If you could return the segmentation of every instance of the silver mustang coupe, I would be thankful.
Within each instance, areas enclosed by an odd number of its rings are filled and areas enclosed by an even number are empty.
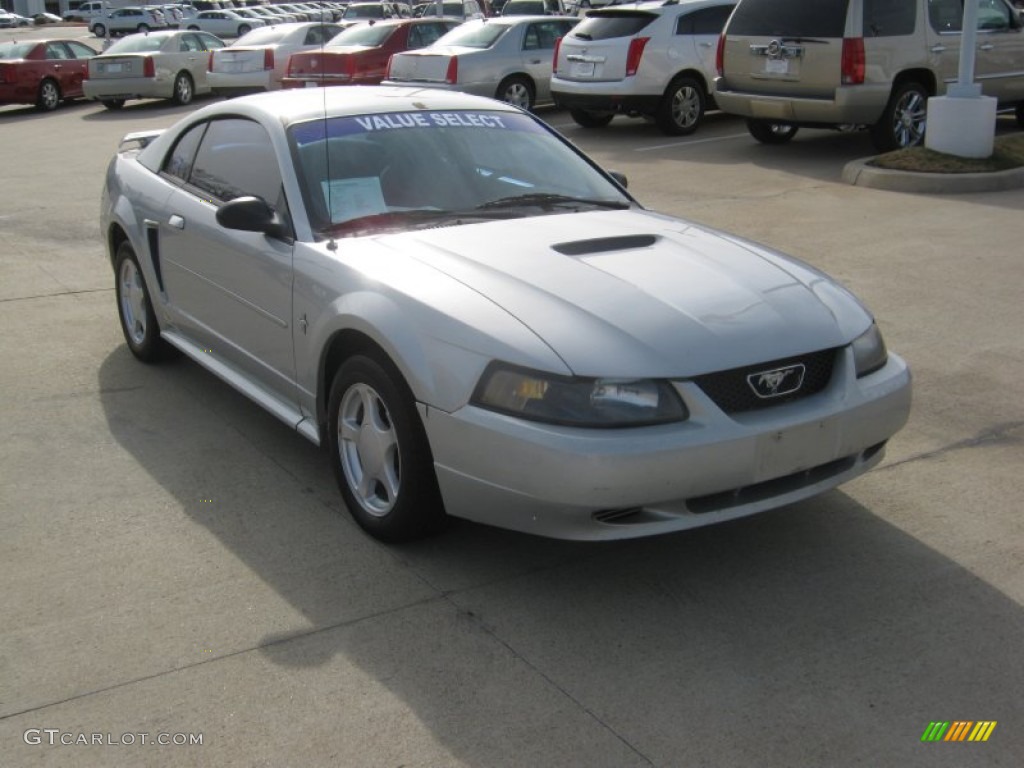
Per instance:
[[[846,290],[806,264],[741,239],[643,209],[624,189],[624,179],[607,174],[541,121],[516,107],[462,93],[393,87],[291,90],[236,99],[199,109],[165,132],[129,134],[108,168],[100,220],[115,277],[118,310],[126,341],[134,356],[149,363],[179,350],[316,443],[325,445],[347,507],[364,530],[383,540],[410,539],[437,530],[450,515],[537,534],[572,539],[616,539],[673,531],[740,517],[822,493],[879,463],[887,441],[907,421],[911,376],[903,360],[887,351],[872,315]]]

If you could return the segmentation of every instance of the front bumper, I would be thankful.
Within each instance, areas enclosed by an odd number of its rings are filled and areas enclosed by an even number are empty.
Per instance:
[[[556,538],[590,540],[630,538],[686,529],[741,517],[813,496],[858,476],[882,460],[885,442],[907,422],[911,400],[910,372],[903,361],[893,354],[882,369],[859,380],[854,377],[852,353],[848,348],[839,357],[830,385],[823,391],[799,401],[730,417],[718,409],[692,381],[676,384],[692,414],[687,422],[640,429],[614,430],[571,429],[524,421],[470,406],[451,414],[421,406],[446,507],[450,514],[488,524]]]

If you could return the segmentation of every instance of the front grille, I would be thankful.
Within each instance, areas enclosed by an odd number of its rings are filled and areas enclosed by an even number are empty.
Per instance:
[[[834,348],[798,356],[697,376],[693,380],[712,401],[725,412],[730,414],[775,406],[810,396],[825,389],[831,378],[838,349]],[[762,398],[756,394],[746,378],[750,375],[798,364],[803,364],[805,368],[803,382],[796,391],[772,397]]]

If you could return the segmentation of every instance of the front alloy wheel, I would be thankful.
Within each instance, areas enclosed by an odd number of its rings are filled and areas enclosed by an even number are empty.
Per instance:
[[[172,349],[160,336],[160,331],[146,282],[133,249],[129,242],[125,241],[118,248],[115,261],[116,282],[115,287],[120,322],[127,345],[134,356],[144,362],[155,362],[172,354]]]
[[[187,73],[182,72],[177,75],[173,87],[173,101],[179,105],[188,105],[193,99],[194,93],[192,80]]]
[[[881,118],[871,129],[872,142],[879,151],[886,152],[916,146],[922,143],[925,136],[928,92],[923,86],[915,82],[901,84],[894,92]]]
[[[497,92],[497,98],[502,101],[525,110],[532,110],[534,97],[531,85],[525,78],[512,76],[502,81]]]
[[[358,524],[374,537],[386,541],[399,541],[419,538],[440,529],[445,520],[429,445],[412,397],[394,366],[365,355],[355,355],[341,365],[331,387],[328,410],[329,423],[328,442],[336,478],[347,507]]]

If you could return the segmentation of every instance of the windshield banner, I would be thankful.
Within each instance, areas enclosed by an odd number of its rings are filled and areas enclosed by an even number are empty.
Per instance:
[[[362,134],[377,133],[398,130],[447,129],[476,129],[544,133],[543,128],[527,116],[514,113],[481,111],[420,111],[416,112],[398,112],[346,117],[328,118],[327,131],[332,138]],[[325,136],[325,124],[323,120],[315,120],[296,126],[293,130],[294,140],[300,145],[323,140]]]

